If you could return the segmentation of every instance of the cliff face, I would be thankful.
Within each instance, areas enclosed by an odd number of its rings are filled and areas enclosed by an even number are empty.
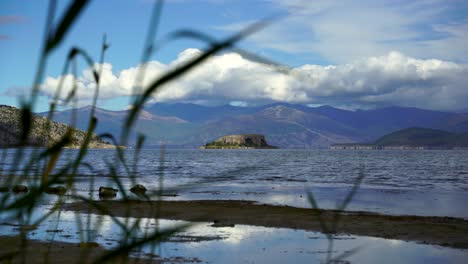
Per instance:
[[[241,134],[239,135],[229,135],[221,137],[212,142],[205,145],[205,148],[228,148],[226,149],[233,148],[231,149],[238,148],[277,148],[269,145],[266,141],[265,136],[256,134]]]
[[[37,116],[33,115],[32,119],[31,128],[26,145],[46,147],[50,146],[60,140],[70,128],[68,125],[51,121],[44,117]],[[1,105],[0,108],[0,147],[12,147],[17,146],[20,142],[20,138],[22,133],[21,110],[14,107]],[[79,147],[84,141],[86,133],[80,130],[72,129],[72,134],[71,143],[66,147]],[[89,146],[91,148],[112,148],[113,146],[102,140],[95,135],[94,134]]]

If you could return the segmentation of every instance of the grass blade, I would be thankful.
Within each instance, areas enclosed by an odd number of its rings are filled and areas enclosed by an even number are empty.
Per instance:
[[[44,52],[48,53],[58,46],[58,45],[63,39],[72,26],[83,9],[88,3],[88,0],[74,0],[69,6],[67,10],[53,34],[47,41],[47,45]]]

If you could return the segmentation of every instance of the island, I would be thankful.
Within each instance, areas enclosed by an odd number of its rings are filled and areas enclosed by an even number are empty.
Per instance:
[[[204,146],[200,147],[202,149],[275,149],[279,148],[268,144],[266,140],[264,135],[256,134],[239,134],[237,135],[229,135],[223,136],[213,141],[208,143]]]

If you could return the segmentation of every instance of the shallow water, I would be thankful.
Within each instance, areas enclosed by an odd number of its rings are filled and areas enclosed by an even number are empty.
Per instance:
[[[157,254],[163,258],[180,257],[190,260],[199,260],[203,263],[322,263],[326,260],[328,253],[328,239],[321,233],[279,228],[270,228],[242,225],[218,228],[212,227],[210,223],[198,223],[172,237],[170,241],[160,243],[154,250],[149,246],[143,247],[139,253],[132,253],[136,256],[143,256],[147,253]],[[468,256],[468,250],[462,250],[395,240],[367,237],[339,235],[334,238],[334,245],[331,251],[331,257],[335,258],[358,247],[358,251],[344,259],[352,263],[465,263]],[[80,241],[76,221],[76,214],[71,212],[62,212],[58,223],[56,219],[57,215],[52,216],[48,221],[29,233],[29,238],[41,240],[51,240],[76,243]],[[117,246],[121,238],[121,229],[107,216],[78,214],[84,224],[84,234],[89,233],[92,240],[107,248],[111,249]],[[141,219],[141,232],[134,235],[139,236],[146,231],[155,231],[156,221],[151,219]],[[183,221],[160,220],[157,225],[162,229],[178,226],[187,223]],[[15,227],[0,224],[0,233],[4,235],[12,235],[18,233]],[[90,230],[86,226],[87,218],[91,220]],[[129,218],[129,224],[133,223],[135,219]],[[117,218],[123,222],[125,218]],[[102,224],[96,226],[97,221]]]

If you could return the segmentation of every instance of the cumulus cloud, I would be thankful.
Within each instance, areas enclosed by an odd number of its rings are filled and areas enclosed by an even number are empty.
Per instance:
[[[98,70],[101,70],[99,97],[101,99],[109,99],[121,96],[131,96],[139,66],[130,68],[123,70],[116,74],[113,72],[112,65],[108,63],[105,63],[101,65],[97,64],[93,67]],[[82,74],[75,79],[71,74],[54,78],[50,76],[46,78],[41,86],[41,92],[46,95],[52,98],[55,94],[60,81],[62,81],[62,89],[59,97],[62,99],[69,95],[75,85],[77,86],[76,93],[77,97],[81,100],[88,100],[93,98],[96,88],[96,84],[93,76],[92,69],[88,68],[83,70]],[[146,68],[149,74],[146,76],[153,75],[160,75],[167,66],[155,61],[147,63]],[[144,80],[144,85],[148,85],[151,80],[149,77]]]
[[[358,60],[348,64],[324,66],[318,65],[305,65],[291,69],[287,74],[278,71],[273,67],[249,60],[236,53],[230,53],[214,56],[202,65],[180,78],[168,84],[152,97],[154,101],[190,101],[245,102],[253,104],[264,102],[278,101],[291,103],[365,106],[399,105],[446,110],[460,109],[465,107],[468,100],[468,91],[465,86],[468,81],[468,65],[433,59],[424,60],[412,58],[397,52],[391,52],[386,55]],[[102,83],[100,91],[100,98],[105,99],[132,95],[132,88],[140,66],[130,68],[114,73],[111,64],[105,63],[103,67]],[[161,76],[165,71],[198,54],[200,50],[188,49],[179,54],[178,58],[168,64],[152,61],[146,65],[147,72],[144,85]],[[85,69],[77,79],[78,97],[83,100],[92,98],[95,86],[90,69]],[[53,96],[60,78],[47,77],[42,86],[43,95]],[[65,76],[63,97],[72,89],[72,76]]]

